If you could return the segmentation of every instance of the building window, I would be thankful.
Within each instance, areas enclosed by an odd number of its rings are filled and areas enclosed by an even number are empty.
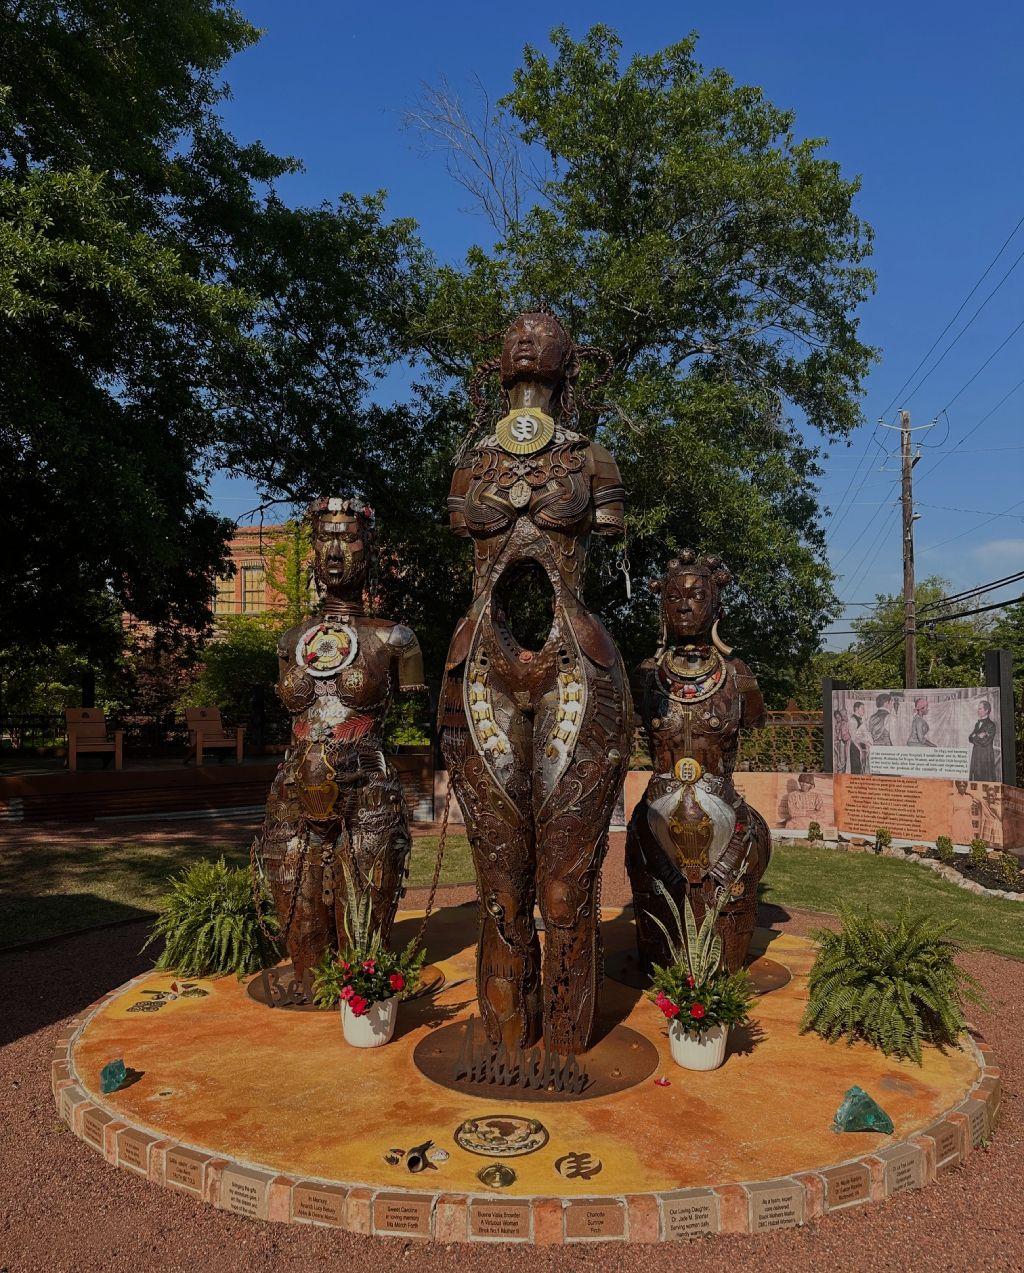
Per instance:
[[[234,577],[217,576],[214,600],[214,613],[219,616],[233,613],[235,609],[235,581]]]
[[[248,613],[264,612],[266,608],[266,594],[265,571],[262,564],[251,564],[242,566],[242,611]]]

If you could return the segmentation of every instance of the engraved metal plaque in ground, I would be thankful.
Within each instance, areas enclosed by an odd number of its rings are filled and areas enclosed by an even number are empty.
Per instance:
[[[590,1049],[574,1060],[587,1079],[581,1090],[557,1090],[522,1086],[517,1082],[506,1084],[478,1081],[465,1073],[467,1021],[458,1021],[434,1030],[418,1042],[413,1054],[414,1063],[424,1076],[441,1086],[466,1094],[497,1101],[514,1101],[519,1103],[580,1101],[625,1090],[648,1080],[659,1066],[659,1054],[654,1044],[629,1027],[619,1024],[608,1030],[598,1029],[598,1039]],[[482,1031],[478,1020],[473,1031],[482,1040]]]
[[[609,978],[633,988],[646,989],[650,987],[650,978],[642,972],[635,948],[621,948],[607,952],[605,960],[605,972]],[[783,987],[793,978],[790,970],[777,961],[761,955],[745,967],[751,977],[755,992],[759,996],[770,993]]]
[[[273,968],[264,970],[249,981],[246,988],[250,998],[268,1007],[307,1011],[320,1011],[312,1001],[312,977],[309,973],[301,982],[296,980],[291,963],[284,963]],[[445,976],[439,967],[430,963],[422,969],[419,985],[414,993],[405,997],[414,999],[436,992],[444,985]],[[328,1010],[336,1011],[336,1007]]]

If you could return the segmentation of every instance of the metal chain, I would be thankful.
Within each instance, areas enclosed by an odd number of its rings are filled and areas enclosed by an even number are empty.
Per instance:
[[[425,913],[419,929],[414,940],[413,951],[417,952],[422,948],[425,931],[434,906],[436,892],[438,887],[441,868],[445,851],[452,791],[449,777],[446,795],[437,855]]]

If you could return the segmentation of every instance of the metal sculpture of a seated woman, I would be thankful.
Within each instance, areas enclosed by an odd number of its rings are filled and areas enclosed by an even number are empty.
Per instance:
[[[366,614],[362,598],[373,546],[373,512],[358,499],[324,498],[311,507],[314,574],[325,595],[322,612],[284,632],[278,647],[280,674],[277,691],[292,717],[291,742],[272,786],[259,851],[273,896],[282,938],[300,980],[327,948],[344,944],[345,881],[371,898],[371,923],[388,937],[404,883],[411,843],[399,777],[385,755],[382,736],[384,718],[395,692],[424,690],[422,659],[416,635],[403,625]]]
[[[622,535],[625,495],[616,465],[608,451],[572,428],[581,353],[557,319],[548,312],[520,314],[505,335],[501,356],[479,369],[474,384],[478,431],[485,430],[482,379],[498,371],[507,414],[458,461],[448,503],[452,529],[474,545],[473,603],[452,637],[440,702],[441,741],[453,787],[465,816],[476,869],[481,910],[477,976],[479,1005],[489,1040],[513,1049],[534,1044],[542,1030],[547,1045],[562,1053],[583,1051],[591,1040],[601,976],[600,875],[612,810],[629,758],[633,710],[621,656],[599,619],[589,612],[580,595],[591,535]],[[531,628],[521,611],[529,594],[544,617]],[[536,899],[544,922],[543,970],[533,914]]]
[[[763,724],[764,704],[753,673],[719,638],[720,592],[732,579],[719,558],[687,549],[670,561],[663,579],[652,585],[661,598],[662,636],[658,652],[639,666],[632,684],[655,771],[631,818],[627,833],[626,861],[633,893],[639,958],[646,971],[668,957],[664,934],[650,916],[657,916],[671,933],[675,930],[666,892],[681,913],[684,897],[689,896],[698,926],[721,886],[733,892],[718,921],[727,966],[734,971],[745,961],[756,921],[757,887],[772,854],[768,824],[736,791],[733,781],[740,730]]]

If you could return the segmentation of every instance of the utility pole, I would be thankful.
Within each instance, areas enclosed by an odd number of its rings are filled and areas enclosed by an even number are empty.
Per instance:
[[[907,410],[901,410],[900,417],[902,473],[903,582],[905,659],[905,689],[917,689],[916,612],[913,523],[916,519],[913,509],[912,472],[914,466],[920,457],[912,455],[912,445],[910,415]]]

